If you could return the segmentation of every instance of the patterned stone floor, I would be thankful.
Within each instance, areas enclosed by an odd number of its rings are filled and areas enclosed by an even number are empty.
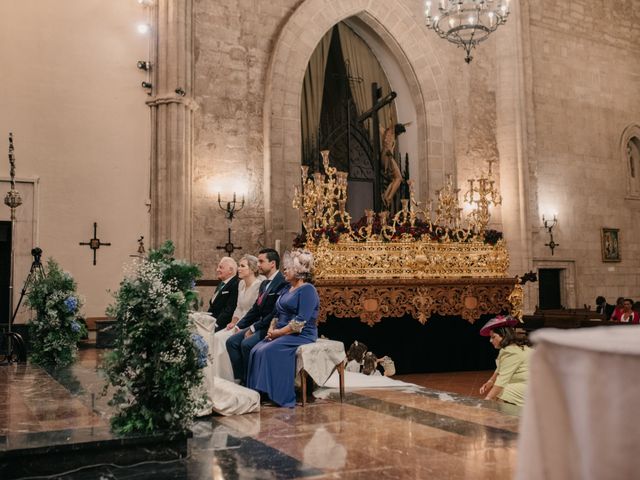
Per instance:
[[[190,443],[190,456],[184,460],[168,462],[150,462],[128,467],[106,464],[92,467],[92,454],[86,456],[86,468],[53,477],[68,479],[143,479],[187,478],[191,479],[386,478],[511,479],[515,470],[519,409],[512,406],[483,401],[477,395],[477,389],[491,372],[462,372],[462,373],[406,375],[398,378],[418,385],[399,389],[348,390],[344,405],[334,393],[303,408],[286,409],[264,406],[260,413],[233,417],[210,417],[196,421]],[[73,368],[63,372],[48,373],[36,367],[22,365],[0,366],[0,397],[3,407],[0,417],[0,450],[10,448],[17,442],[56,442],[71,441],[83,435],[107,435],[109,409],[106,398],[99,395],[104,383],[99,373],[101,351],[86,350]]]

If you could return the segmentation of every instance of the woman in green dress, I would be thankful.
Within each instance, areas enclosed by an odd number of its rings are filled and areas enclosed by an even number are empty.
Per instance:
[[[486,395],[484,399],[491,400],[498,399],[504,402],[522,406],[524,401],[526,386],[529,376],[529,360],[532,350],[527,339],[518,337],[514,328],[519,322],[516,318],[508,316],[498,316],[488,322],[480,331],[481,335],[490,337],[491,344],[500,351],[496,360],[497,368],[492,376],[480,389],[480,395]]]

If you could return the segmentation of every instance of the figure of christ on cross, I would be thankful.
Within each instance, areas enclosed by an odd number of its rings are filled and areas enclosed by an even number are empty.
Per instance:
[[[381,90],[376,83],[372,83],[372,100],[373,106],[368,110],[359,116],[358,121],[363,122],[368,119],[372,119],[374,132],[380,132],[380,136],[373,134],[373,142],[374,158],[380,158],[379,162],[374,162],[374,211],[381,211],[381,200],[385,209],[392,208],[393,199],[402,183],[403,177],[398,164],[395,160],[396,137],[405,131],[404,126],[409,124],[391,124],[386,129],[380,124],[378,113],[383,107],[392,103],[397,96],[396,92],[392,91],[381,99]],[[384,193],[381,192],[382,174],[390,180]]]
[[[398,189],[402,183],[403,177],[394,155],[396,142],[395,125],[391,125],[385,129],[382,125],[379,127],[381,138],[382,147],[381,152],[381,162],[384,175],[389,179],[389,183],[382,196],[383,206],[388,210],[392,207],[392,203]]]

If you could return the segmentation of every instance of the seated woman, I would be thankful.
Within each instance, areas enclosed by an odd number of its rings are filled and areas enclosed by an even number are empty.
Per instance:
[[[481,335],[490,337],[491,344],[500,351],[496,361],[497,367],[493,375],[480,389],[480,395],[486,394],[485,400],[499,399],[507,403],[523,406],[524,402],[525,390],[529,375],[529,360],[532,350],[527,339],[518,337],[513,327],[519,323],[518,319],[508,316],[498,316],[488,322],[480,331]]]
[[[284,276],[291,285],[290,289],[280,296],[276,303],[278,318],[273,321],[265,339],[256,345],[251,352],[249,362],[248,387],[265,394],[278,405],[286,407],[294,407],[296,399],[294,382],[296,371],[296,351],[299,346],[317,341],[317,319],[319,308],[319,296],[314,286],[310,282],[314,259],[309,251],[297,250],[290,254],[285,254],[284,262]]]
[[[236,323],[242,318],[253,305],[258,297],[258,293],[261,282],[266,278],[258,273],[258,260],[255,256],[249,255],[244,255],[239,262],[237,274],[239,278],[237,306],[228,325],[222,330],[217,332],[214,336],[212,358],[212,367],[214,376],[230,381],[234,380],[232,368],[228,353],[226,347],[226,340],[238,330],[235,327]]]
[[[618,310],[618,309],[615,310],[611,318],[612,322],[635,324],[640,323],[640,318],[639,313],[633,310],[633,305],[634,303],[632,299],[624,298],[622,305],[622,309]]]

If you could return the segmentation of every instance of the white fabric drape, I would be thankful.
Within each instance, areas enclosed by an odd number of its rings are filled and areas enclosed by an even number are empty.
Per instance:
[[[302,130],[303,154],[304,158],[309,158],[316,146],[317,137],[319,128],[322,104],[326,66],[333,29],[330,29],[323,37],[311,56],[305,75],[303,85],[301,102],[302,106],[301,118]]]
[[[640,457],[637,453],[640,442],[640,430],[633,426],[640,401],[640,325],[626,325],[564,330],[550,329],[538,330],[530,336],[536,347],[531,358],[529,384],[519,430],[517,471],[514,478],[521,480],[570,480],[625,479],[637,478],[640,470]]]

